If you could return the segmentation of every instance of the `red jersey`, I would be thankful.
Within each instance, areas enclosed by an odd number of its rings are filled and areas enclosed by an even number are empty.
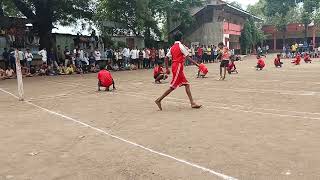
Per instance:
[[[310,61],[310,55],[308,53],[306,56],[305,54],[304,61]]]
[[[199,66],[199,69],[201,73],[206,74],[208,73],[208,69],[202,62]]]
[[[185,59],[189,54],[189,52],[187,48],[179,41],[176,41],[174,45],[171,48],[168,54],[167,55],[168,57],[172,57],[172,73],[173,75],[171,83],[171,88],[175,89],[180,86],[188,84],[188,82],[184,74],[184,66],[183,66]]]
[[[172,62],[175,63],[175,62],[178,63],[184,63],[185,59],[185,57],[189,55],[189,51],[188,50],[184,45],[179,42],[177,42],[171,47],[170,52],[170,53],[172,57]]]
[[[275,58],[274,63],[276,65],[280,65],[281,63],[280,58]]]
[[[232,62],[228,64],[227,70],[230,71],[236,69],[235,64],[236,63]]]
[[[257,64],[261,67],[265,67],[265,63],[263,59],[261,58],[259,59]]]
[[[104,69],[105,70],[100,70],[98,74],[98,79],[103,87],[108,87],[112,85],[113,81],[113,80],[112,76],[110,72]]]
[[[160,66],[155,66],[154,69],[154,77],[156,77],[160,74],[163,73],[163,68]]]
[[[155,49],[151,49],[150,52],[150,56],[151,60],[155,60],[156,56],[156,50]]]
[[[197,51],[198,56],[202,56],[203,54],[203,49],[199,47]]]
[[[222,60],[229,60],[230,58],[229,49],[226,47],[223,48],[222,56]]]

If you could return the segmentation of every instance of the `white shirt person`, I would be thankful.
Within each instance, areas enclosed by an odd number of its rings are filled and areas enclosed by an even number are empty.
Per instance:
[[[41,56],[42,56],[42,59],[43,63],[47,63],[47,52],[45,47],[44,49],[43,49],[37,53]]]

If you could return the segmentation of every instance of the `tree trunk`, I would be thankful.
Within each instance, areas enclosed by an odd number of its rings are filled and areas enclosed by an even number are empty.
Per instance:
[[[286,31],[281,32],[283,33],[283,46],[287,45],[286,44]]]
[[[4,16],[3,4],[2,0],[0,0],[0,17],[3,16]]]

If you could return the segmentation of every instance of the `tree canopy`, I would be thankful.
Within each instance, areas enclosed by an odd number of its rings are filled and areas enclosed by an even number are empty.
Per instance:
[[[103,31],[113,35],[115,34],[128,33],[132,33],[136,35],[140,35],[144,36],[146,40],[151,39],[157,37],[161,37],[161,30],[168,31],[165,29],[169,27],[169,17],[171,18],[170,21],[179,22],[183,24],[191,24],[192,20],[190,13],[190,8],[195,7],[201,4],[202,0],[186,0],[182,1],[162,0],[135,0],[131,1],[125,0],[99,0],[97,11],[95,18],[99,26]],[[103,22],[110,21],[120,23],[125,26],[109,28],[103,26]]]
[[[35,0],[1,0],[1,8],[2,16],[10,16],[25,17],[29,19],[32,23],[36,32],[40,35],[40,47],[46,47],[48,48],[52,46],[51,42],[51,32],[54,26],[54,23],[58,23],[64,24],[71,23],[75,23],[77,19],[81,18],[86,19],[91,19],[94,9],[93,2],[90,0],[75,0],[71,1],[63,0],[41,0],[43,1]]]

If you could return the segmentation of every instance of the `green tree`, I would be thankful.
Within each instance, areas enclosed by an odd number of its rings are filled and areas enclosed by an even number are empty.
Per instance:
[[[292,0],[281,0],[283,1],[275,0],[266,0],[265,10],[265,14],[268,18],[269,17],[271,24],[273,24],[275,26],[277,30],[283,33],[283,44],[285,44],[286,35],[285,35],[287,31],[287,26],[289,23],[290,18],[288,18],[288,13],[290,10],[290,8],[294,8],[296,6],[296,2]]]
[[[136,35],[144,35],[147,44],[151,45],[153,40],[158,37],[161,37],[160,30],[161,27],[157,25],[160,23],[165,27],[170,27],[169,23],[172,21],[176,22],[180,22],[184,25],[191,24],[192,20],[189,9],[197,5],[201,4],[202,0],[186,0],[182,1],[162,0],[134,0],[130,1],[126,0],[99,0],[96,17],[97,23],[101,25],[105,20],[116,22],[126,25],[123,27],[119,27],[107,28],[100,25],[100,29],[104,32],[106,32],[110,35],[121,33],[126,33],[130,32]],[[171,18],[169,22],[169,17]]]
[[[257,44],[262,42],[265,38],[263,31],[261,29],[261,25],[253,20],[254,19],[250,18],[245,22],[243,29],[241,33],[240,39],[240,43],[242,52],[246,54],[256,47]]]
[[[23,16],[32,21],[32,23],[40,38],[40,48],[44,47],[49,48],[53,45],[52,37],[51,33],[55,23],[69,24],[70,23],[76,23],[76,20],[80,18],[87,19],[91,19],[94,9],[92,0],[75,0],[71,1],[63,0],[8,0],[2,0],[1,3],[2,7],[3,15],[8,15]]]
[[[303,5],[303,10],[301,16],[301,22],[304,24],[305,30],[304,29],[305,35],[305,40],[307,39],[308,35],[308,25],[314,20],[314,16],[320,4],[319,5],[319,0],[304,0]]]
[[[252,27],[249,21],[246,21],[244,24],[243,30],[242,30],[240,38],[240,42],[242,53],[247,54],[248,54],[248,51],[250,51],[253,40],[252,35]]]
[[[240,3],[236,1],[231,1],[233,2],[229,2],[229,4],[237,8],[242,9],[243,9]]]
[[[264,11],[266,6],[266,0],[259,0],[258,2],[252,5],[248,5],[247,10],[249,12],[253,15],[254,15],[261,18],[265,21],[267,20],[266,16]]]

